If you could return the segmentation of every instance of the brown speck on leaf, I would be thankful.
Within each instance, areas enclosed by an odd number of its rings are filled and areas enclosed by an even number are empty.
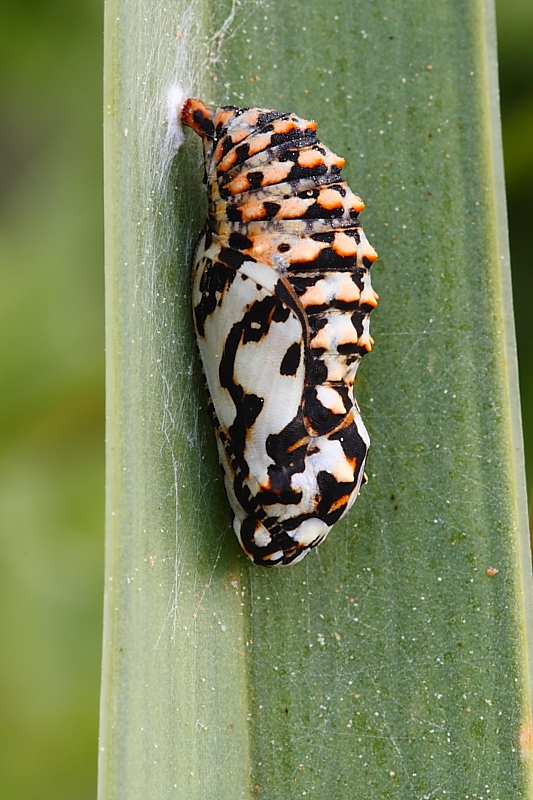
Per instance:
[[[531,754],[531,750],[533,749],[533,729],[531,726],[531,722],[524,722],[520,727],[520,731],[518,735],[518,744],[520,748],[520,755],[524,758],[529,758]]]
[[[492,567],[487,567],[486,572],[487,576],[490,577],[495,577],[499,572],[498,568]]]
[[[533,729],[530,721],[524,723],[520,726],[519,737],[519,742],[520,754],[522,758],[528,758],[529,760],[533,747]]]

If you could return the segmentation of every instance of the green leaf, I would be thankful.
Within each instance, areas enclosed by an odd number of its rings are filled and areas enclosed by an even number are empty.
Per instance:
[[[492,4],[467,0],[351,2],[184,2],[155,6],[108,0],[106,163],[108,306],[108,539],[99,800],[182,797],[189,800],[317,798],[530,798],[531,745],[526,633],[531,583],[501,159]],[[325,543],[301,563],[283,570],[264,570],[247,562],[232,533],[193,341],[188,284],[192,251],[205,206],[199,141],[190,130],[171,167],[172,141],[166,134],[166,93],[172,82],[207,101],[278,108],[317,120],[320,138],[346,159],[345,177],[368,205],[361,222],[380,255],[372,276],[382,301],[372,320],[376,349],[364,362],[355,390],[372,439],[366,487],[348,517],[336,526]]]

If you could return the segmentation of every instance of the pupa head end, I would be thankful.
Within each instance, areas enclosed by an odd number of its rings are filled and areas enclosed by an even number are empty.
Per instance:
[[[213,115],[213,110],[204,104],[203,101],[193,98],[189,98],[182,104],[180,117],[182,124],[189,126],[202,138],[213,138],[214,134]]]

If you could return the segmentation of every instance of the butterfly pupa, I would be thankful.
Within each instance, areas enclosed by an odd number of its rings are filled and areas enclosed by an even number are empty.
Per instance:
[[[324,539],[332,526],[348,512],[360,491],[370,441],[352,390],[360,358],[372,349],[368,315],[379,299],[371,286],[370,267],[377,256],[358,221],[364,205],[341,177],[344,160],[333,153],[316,135],[316,123],[290,114],[267,109],[226,106],[213,110],[197,99],[186,100],[180,117],[203,141],[209,216],[196,248],[192,278],[192,305],[198,345],[208,390],[209,404],[236,534],[245,552],[257,564],[271,567],[298,562]]]

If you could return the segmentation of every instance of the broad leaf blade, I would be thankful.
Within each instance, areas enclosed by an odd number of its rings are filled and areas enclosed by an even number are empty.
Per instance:
[[[491,7],[475,2],[408,3],[286,3],[215,4],[213,23],[208,22],[209,3],[182,4],[173,19],[168,10],[110,5],[108,30],[116,41],[113,121],[108,127],[109,186],[110,467],[108,581],[101,799],[121,797],[278,798],[530,797],[529,708],[523,591],[530,592],[516,383],[500,165]],[[190,321],[187,272],[203,206],[198,143],[189,131],[170,173],[164,142],[165,86],[176,80],[209,101],[286,109],[317,120],[320,137],[347,160],[346,177],[368,205],[361,222],[380,255],[372,276],[382,301],[372,320],[376,349],[363,363],[355,390],[372,437],[368,482],[351,513],[302,564],[271,572],[250,565],[235,542],[205,410]],[[218,80],[211,87],[196,82],[212,68]]]

